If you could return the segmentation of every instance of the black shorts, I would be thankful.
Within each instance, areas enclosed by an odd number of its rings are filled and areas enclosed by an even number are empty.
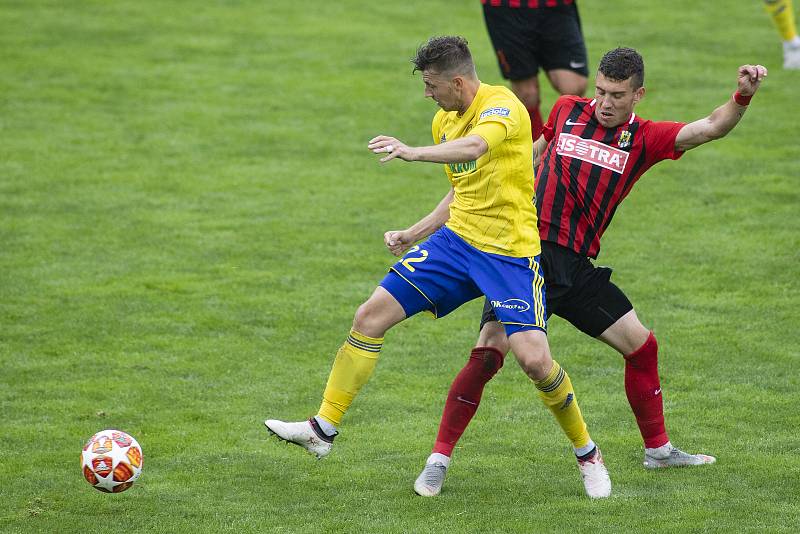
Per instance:
[[[542,245],[540,260],[545,279],[546,311],[547,318],[554,314],[567,320],[577,328],[591,337],[597,337],[620,318],[634,308],[631,303],[619,288],[609,280],[613,271],[607,267],[595,267],[588,258],[557,244],[544,241]],[[481,329],[486,322],[497,320],[490,304],[486,299],[480,325]]]
[[[489,35],[496,53],[503,77],[510,80],[523,80],[537,75],[540,67],[547,71],[555,69],[565,69],[573,71],[584,76],[588,76],[587,57],[577,6],[573,4],[549,8],[513,8],[505,6],[491,7],[484,4],[484,17]]]

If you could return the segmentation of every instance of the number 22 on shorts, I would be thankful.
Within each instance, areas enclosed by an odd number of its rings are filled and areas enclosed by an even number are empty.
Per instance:
[[[422,262],[426,260],[428,256],[428,251],[420,248],[418,245],[414,245],[406,254],[406,256],[401,262],[401,264],[412,273],[416,271],[412,264]],[[409,255],[419,252],[420,256],[412,257]]]

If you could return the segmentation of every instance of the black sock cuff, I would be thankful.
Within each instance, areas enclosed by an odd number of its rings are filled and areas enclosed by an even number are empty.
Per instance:
[[[324,441],[328,443],[332,443],[334,439],[338,432],[332,435],[333,436],[328,436],[322,429],[317,421],[315,417],[308,419],[312,429],[319,438]]]
[[[597,447],[595,446],[594,446],[591,451],[590,451],[584,455],[578,456],[577,454],[576,457],[581,461],[586,461],[592,458],[593,458],[597,451]]]

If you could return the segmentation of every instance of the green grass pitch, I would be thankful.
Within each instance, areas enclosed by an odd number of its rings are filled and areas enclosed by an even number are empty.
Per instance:
[[[763,62],[771,72],[740,125],[725,139],[650,170],[617,214],[598,261],[615,267],[615,279],[659,337],[668,429],[675,444],[719,457],[713,467],[655,472],[643,470],[640,437],[624,396],[622,360],[617,354],[553,318],[550,335],[554,355],[570,373],[594,439],[602,446],[615,488],[611,499],[594,503],[585,497],[567,442],[512,359],[488,387],[482,408],[455,453],[443,495],[429,500],[414,496],[411,486],[432,445],[447,388],[475,340],[480,301],[473,302],[440,322],[416,317],[390,332],[378,368],[348,414],[332,454],[322,462],[268,438],[261,421],[267,417],[304,418],[316,411],[334,353],[346,335],[353,313],[393,261],[381,242],[384,230],[406,227],[432,208],[448,188],[442,169],[433,164],[379,164],[365,145],[375,134],[393,134],[411,144],[428,143],[435,104],[424,99],[420,76],[411,76],[410,58],[418,44],[434,34],[463,34],[470,41],[482,81],[502,84],[477,0],[155,2],[8,0],[0,4],[0,531],[5,532],[507,532],[794,532],[800,524],[800,411],[800,297],[800,162],[796,130],[800,73],[781,70],[780,42],[760,2],[579,1],[592,66],[612,46],[633,45],[645,56],[647,96],[636,111],[647,118],[690,121],[706,115],[733,93],[738,65]],[[117,427],[131,433],[144,446],[145,464],[142,479],[123,495],[100,494],[85,484],[78,467],[81,445],[94,431]],[[548,110],[556,95],[546,86],[543,109]]]

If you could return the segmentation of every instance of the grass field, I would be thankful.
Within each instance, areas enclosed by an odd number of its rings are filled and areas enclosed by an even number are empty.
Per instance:
[[[598,261],[615,267],[615,278],[659,337],[668,427],[674,444],[719,456],[715,467],[654,473],[643,469],[640,437],[624,396],[621,358],[555,318],[549,335],[555,357],[569,370],[595,441],[602,445],[615,495],[600,503],[586,499],[567,442],[512,359],[488,388],[482,408],[454,455],[445,490],[436,500],[416,497],[411,486],[432,445],[445,393],[475,339],[480,304],[477,300],[439,322],[417,317],[391,331],[375,375],[352,406],[331,456],[322,462],[266,438],[264,417],[304,418],[316,411],[334,353],[346,335],[354,312],[393,261],[382,245],[383,231],[408,226],[430,210],[449,187],[438,165],[377,163],[365,142],[382,132],[414,144],[429,143],[434,103],[423,99],[420,75],[412,76],[409,60],[419,42],[434,34],[459,33],[469,38],[483,82],[501,83],[477,1],[199,2],[5,1],[0,4],[0,413],[0,531],[274,532],[795,532],[800,525],[800,443],[798,439],[800,282],[800,159],[795,132],[800,72],[782,72],[779,39],[758,1],[732,2],[715,14],[705,2],[580,1],[591,62],[619,44],[637,47],[646,58],[648,95],[636,111],[647,118],[689,121],[706,115],[733,92],[738,65],[763,62],[771,72],[740,126],[727,138],[651,170],[617,214]],[[95,432],[113,426],[137,437],[146,454],[143,477],[122,495],[100,494],[83,482],[78,459],[82,443]],[[545,109],[555,99],[547,87]]]

